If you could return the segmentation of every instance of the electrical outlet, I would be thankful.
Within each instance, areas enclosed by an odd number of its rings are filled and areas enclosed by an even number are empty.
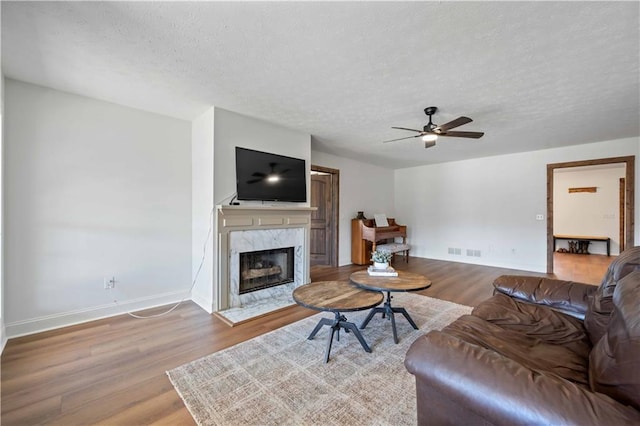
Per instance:
[[[104,277],[106,278],[103,278],[104,289],[107,290],[115,288],[115,277],[108,278]]]

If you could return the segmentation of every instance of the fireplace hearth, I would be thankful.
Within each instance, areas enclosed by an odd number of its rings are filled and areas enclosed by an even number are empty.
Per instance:
[[[294,281],[294,247],[288,247],[278,249],[262,250],[240,253],[240,261],[239,294],[244,294],[289,283]]]

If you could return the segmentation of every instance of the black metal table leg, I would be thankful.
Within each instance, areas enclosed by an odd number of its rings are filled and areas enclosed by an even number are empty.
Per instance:
[[[348,322],[346,317],[338,312],[334,312],[335,318],[332,320],[328,318],[321,318],[319,322],[309,336],[307,340],[312,340],[321,328],[326,325],[330,327],[331,331],[331,334],[328,340],[325,352],[325,363],[328,362],[334,336],[336,334],[336,340],[339,340],[339,334],[340,328],[344,329],[347,334],[351,330],[366,352],[371,353],[371,350],[364,338],[354,323]]]
[[[373,317],[375,313],[379,312],[381,308],[375,307],[376,308],[372,308],[365,320],[364,320],[360,326],[360,329],[364,329]]]
[[[359,341],[363,348],[366,352],[370,353],[372,352],[370,348],[364,339],[364,338],[354,323],[348,322],[344,322],[340,325],[345,328],[346,333],[347,333],[350,329]]]
[[[318,332],[322,327],[322,326],[327,325],[332,326],[333,322],[335,322],[328,318],[321,318],[320,320],[314,329],[308,337],[308,340],[313,340],[313,339]]]
[[[376,313],[382,313],[382,318],[388,317],[391,322],[394,341],[397,345],[398,341],[395,317],[394,313],[401,313],[415,330],[419,329],[404,307],[391,307],[391,301],[392,297],[389,290],[383,306],[384,307],[374,307],[360,326],[360,329],[364,329]]]
[[[334,334],[337,327],[339,330],[339,327],[333,326],[331,326],[331,334],[329,340],[328,338],[327,346],[325,352],[325,357],[324,362],[326,363],[328,362],[332,344]]]
[[[407,320],[414,329],[418,330],[419,328],[413,320],[408,313],[405,308],[393,308],[394,312],[401,313],[402,313]]]
[[[397,343],[399,342],[398,338],[397,333],[395,318],[394,314],[392,310],[390,310],[387,314],[391,320],[392,328],[394,343],[398,344]]]

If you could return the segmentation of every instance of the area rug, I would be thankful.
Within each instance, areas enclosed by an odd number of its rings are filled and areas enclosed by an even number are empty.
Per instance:
[[[312,341],[306,339],[321,317],[334,318],[332,313],[320,313],[166,372],[197,424],[204,425],[416,425],[415,379],[406,370],[403,363],[406,352],[413,341],[430,330],[440,329],[462,315],[470,313],[470,307],[411,293],[393,293],[393,305],[405,307],[420,329],[415,331],[401,315],[396,315],[399,344],[394,344],[390,321],[377,314],[362,333],[373,353],[366,353],[352,333],[340,332],[340,340],[333,343],[329,362],[324,364],[324,352],[331,329],[324,327]],[[369,311],[344,313],[350,321],[360,325]]]

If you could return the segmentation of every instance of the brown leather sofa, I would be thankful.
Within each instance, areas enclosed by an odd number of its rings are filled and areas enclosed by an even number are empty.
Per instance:
[[[494,281],[494,295],[475,308],[471,314],[463,316],[440,331],[432,331],[417,339],[406,353],[405,366],[416,378],[418,424],[497,425],[607,425],[640,424],[640,247],[635,247],[622,253],[610,266],[600,286],[529,276],[501,276]]]

